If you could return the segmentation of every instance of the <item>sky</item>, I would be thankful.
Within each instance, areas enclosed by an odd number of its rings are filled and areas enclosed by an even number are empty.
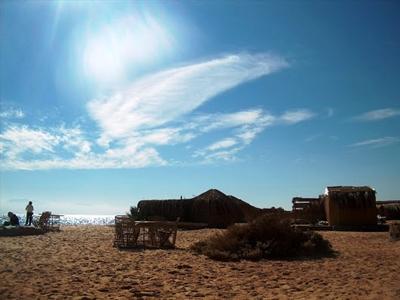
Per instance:
[[[121,214],[142,199],[190,198],[213,187],[258,207],[281,207],[291,210],[291,199],[296,196],[317,197],[328,185],[368,185],[376,189],[379,200],[400,199],[400,3],[396,1],[87,1],[6,1],[0,3],[0,213],[11,211],[22,213],[28,201],[33,201],[36,213],[47,210],[64,214]]]

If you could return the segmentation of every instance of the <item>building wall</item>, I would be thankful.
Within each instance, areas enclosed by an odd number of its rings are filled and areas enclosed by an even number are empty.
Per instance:
[[[357,203],[347,203],[347,205],[343,205],[343,203],[339,204],[336,200],[335,202],[329,195],[324,198],[325,211],[329,225],[334,226],[346,226],[369,225],[376,225],[377,222],[376,219],[377,212],[375,202],[374,200],[373,204]]]
[[[194,199],[176,200],[141,200],[138,204],[139,212],[145,219],[156,216],[168,220],[176,220],[178,216],[182,222],[190,222],[207,223],[209,227],[224,228],[232,224],[249,221],[249,217],[254,217],[257,215],[261,214],[262,210],[251,206],[241,201],[233,200],[229,198],[225,199],[211,199],[206,201],[201,199],[193,198]]]
[[[302,219],[306,220],[311,223],[315,223],[318,221],[326,220],[324,205],[322,199],[318,198],[308,198],[294,197],[292,201],[293,205],[292,210],[295,219]]]

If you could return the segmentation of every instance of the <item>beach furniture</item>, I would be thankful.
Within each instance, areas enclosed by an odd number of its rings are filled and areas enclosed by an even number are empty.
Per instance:
[[[139,230],[140,229],[136,228],[134,220],[133,220],[127,216],[122,215],[115,216],[115,229],[114,242],[114,246],[120,248],[132,248],[137,246],[137,242],[139,234]]]
[[[42,234],[49,231],[56,231],[60,230],[60,217],[63,215],[53,215],[50,211],[45,211],[40,215],[38,219],[34,220],[33,223],[34,227],[28,226],[1,226],[0,231],[0,236],[16,236],[33,235],[37,235]]]
[[[173,248],[175,245],[177,233],[177,222],[161,221],[135,221],[126,216],[115,216],[115,227],[114,246],[120,248],[133,248],[137,247],[150,248]]]
[[[147,248],[171,248],[175,247],[176,239],[177,234],[178,220],[176,221],[135,221],[135,227],[139,228],[139,232],[138,245]]]
[[[59,231],[60,229],[60,219],[62,215],[53,214],[49,211],[45,211],[40,215],[39,219],[33,222],[34,225],[44,231]]]
[[[49,222],[49,230],[52,231],[58,231],[60,230],[61,222],[61,217],[64,215],[52,214],[51,212]]]
[[[48,231],[50,226],[50,220],[51,212],[47,211],[45,211],[40,215],[39,219],[33,222],[34,226],[39,228],[43,230],[44,231]]]

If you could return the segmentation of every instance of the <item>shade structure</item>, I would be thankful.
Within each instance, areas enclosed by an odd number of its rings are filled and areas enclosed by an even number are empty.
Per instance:
[[[226,195],[217,189],[212,189],[193,198],[189,199],[150,200],[145,200],[139,201],[138,206],[140,215],[144,218],[154,217],[157,216],[172,221],[179,217],[182,222],[190,222],[207,223],[209,227],[226,227],[234,223],[238,223],[247,222],[253,219],[262,213],[262,210],[251,205],[242,200],[235,197]]]

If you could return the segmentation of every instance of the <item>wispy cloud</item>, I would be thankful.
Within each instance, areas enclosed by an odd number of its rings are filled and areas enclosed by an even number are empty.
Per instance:
[[[311,135],[304,139],[304,141],[308,143],[316,140],[322,137],[322,134],[313,134],[315,135]]]
[[[83,137],[83,133],[79,127],[69,128],[62,126],[54,128],[32,128],[25,125],[9,125],[4,132],[0,133],[0,149],[4,156],[10,159],[15,159],[23,154],[27,154],[42,155],[42,156],[60,153],[60,150],[72,153],[77,156],[91,152],[91,143]]]
[[[365,147],[378,148],[392,145],[393,144],[400,142],[400,138],[396,137],[392,137],[390,136],[388,137],[381,137],[383,138],[372,139],[366,140],[349,145],[349,147]]]
[[[267,127],[279,125],[293,125],[307,120],[315,116],[315,114],[309,110],[303,109],[293,110],[285,112],[281,115],[275,116],[260,109],[241,112],[232,115],[220,117],[218,121],[209,124],[209,126],[203,126],[204,130],[219,128],[230,125],[235,128],[230,132],[230,136],[224,138],[196,151],[193,155],[195,157],[202,157],[205,163],[209,163],[218,160],[232,161],[236,159],[236,154],[250,144],[255,139],[257,135],[264,131]],[[229,122],[225,120],[239,119],[243,122]],[[240,116],[248,116],[244,118],[235,118],[240,115]]]
[[[333,116],[335,112],[333,108],[329,107],[327,108],[326,109],[326,116],[329,118]]]
[[[213,151],[228,148],[230,148],[238,143],[234,138],[226,138],[219,141],[218,141],[207,147],[207,149]]]
[[[31,170],[54,169],[86,169],[139,168],[149,166],[160,166],[169,164],[169,162],[162,158],[157,149],[159,147],[186,143],[202,135],[206,135],[211,131],[219,131],[227,136],[210,144],[201,149],[196,149],[192,144],[189,151],[194,151],[193,157],[200,159],[199,163],[221,161],[235,161],[239,152],[247,146],[263,131],[270,126],[282,124],[279,115],[275,116],[259,108],[225,114],[197,115],[188,121],[174,127],[157,128],[139,131],[124,139],[118,140],[107,148],[102,148],[95,145],[96,136],[87,136],[79,126],[68,128],[63,125],[52,128],[38,127],[34,128],[24,125],[9,125],[0,135],[0,141],[1,165],[2,169],[22,169]]]
[[[353,120],[360,121],[367,121],[365,122],[372,121],[377,121],[394,117],[399,116],[400,116],[400,109],[388,108],[383,108],[385,109],[380,109],[369,111],[353,118]]]
[[[54,147],[59,143],[59,138],[56,136],[40,129],[32,129],[26,126],[20,126],[15,125],[8,127],[6,131],[0,134],[1,152],[5,155],[10,158],[15,158],[19,154],[23,152],[31,152],[37,154],[44,152],[53,152]]]
[[[201,162],[202,164],[206,164],[213,163],[217,161],[235,161],[239,158],[237,158],[237,153],[242,150],[242,147],[233,147],[235,148],[225,149],[213,152],[207,152],[202,155],[203,156],[203,160]]]
[[[286,61],[282,58],[264,54],[254,55],[241,54],[227,56],[220,58],[168,70],[157,73],[136,81],[128,88],[104,99],[99,99],[89,102],[88,107],[90,115],[98,124],[103,132],[99,143],[106,146],[110,141],[127,137],[140,130],[155,128],[176,120],[191,112],[212,98],[225,91],[245,82],[252,80],[279,70],[287,66]]]
[[[280,115],[274,115],[260,108],[251,108],[229,113],[219,113],[199,114],[195,109],[219,94],[238,85],[281,69],[288,65],[283,58],[264,54],[258,55],[240,54],[227,56],[160,72],[135,81],[127,88],[116,93],[109,97],[90,101],[87,106],[88,113],[99,129],[89,135],[80,128],[79,124],[69,128],[64,125],[50,128],[8,124],[0,135],[1,165],[3,169],[61,169],[137,168],[166,165],[170,163],[161,156],[159,151],[163,147],[181,144],[186,144],[183,148],[190,152],[201,162],[211,162],[219,160],[230,161],[236,160],[239,152],[250,144],[262,132],[268,127],[275,125],[291,125],[308,120],[316,115],[311,111],[306,109],[289,110]],[[214,131],[218,131],[219,139],[203,147],[189,142],[203,135],[208,135]]]
[[[225,130],[227,136],[201,149],[199,149],[193,153],[193,157],[201,158],[205,161],[202,162],[209,162],[217,160],[234,160],[235,154],[251,143],[259,133],[263,131],[267,126],[271,126],[277,118],[261,109],[251,109],[249,110],[242,111],[226,114],[215,114],[196,116],[193,121],[188,124],[188,127],[192,130],[197,131],[198,135],[204,134],[214,130]],[[225,129],[229,129],[227,133]]]
[[[1,158],[0,160],[2,169],[17,169],[32,170],[55,169],[92,169],[115,168],[136,168],[154,165],[162,165],[167,163],[159,156],[157,151],[150,147],[141,147],[141,145],[127,143],[121,146],[101,152],[94,152],[91,147],[92,143],[85,138],[83,133],[80,128],[66,128],[62,126],[55,128],[47,129],[39,128],[33,129],[26,126],[17,126],[13,125],[6,129],[4,133],[0,134],[0,148]]]
[[[0,118],[3,119],[21,119],[25,117],[25,114],[21,109],[17,109],[11,108],[9,109],[0,111]]]
[[[309,110],[305,109],[301,109],[297,110],[291,110],[284,113],[280,118],[281,122],[288,124],[295,124],[312,118],[316,115],[315,114]]]
[[[195,123],[199,126],[201,131],[205,132],[213,130],[218,129],[230,128],[240,126],[248,126],[253,124],[264,125],[272,124],[276,118],[260,109],[250,109],[248,110],[225,114],[211,114],[200,116],[194,119],[192,125]]]

